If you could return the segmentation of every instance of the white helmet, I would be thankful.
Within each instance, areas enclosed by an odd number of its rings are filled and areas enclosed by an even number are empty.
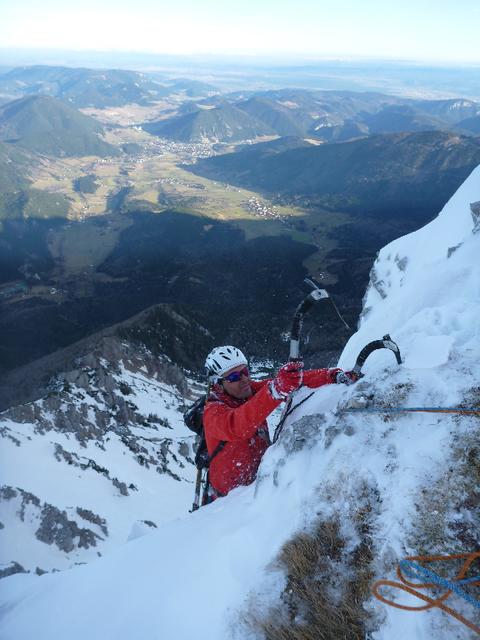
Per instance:
[[[246,365],[248,364],[247,360],[244,354],[235,346],[225,346],[215,347],[206,358],[205,365],[209,379],[214,382],[218,381],[226,372],[235,367],[243,364]]]

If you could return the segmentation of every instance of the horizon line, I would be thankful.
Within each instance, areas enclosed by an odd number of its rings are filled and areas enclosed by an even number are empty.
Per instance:
[[[175,52],[144,50],[132,50],[112,48],[108,49],[80,49],[76,48],[70,49],[46,47],[0,46],[0,56],[10,53],[11,55],[32,54],[54,55],[59,56],[64,55],[87,56],[92,54],[105,56],[110,55],[154,57],[190,61],[221,60],[251,62],[255,61],[259,62],[286,63],[288,58],[293,59],[291,66],[295,66],[299,63],[309,64],[334,62],[340,64],[364,63],[364,64],[381,62],[394,65],[430,66],[447,68],[470,67],[480,67],[480,60],[443,60],[427,58],[404,58],[378,55],[332,54],[319,54],[299,52],[222,52],[202,51],[181,53]]]

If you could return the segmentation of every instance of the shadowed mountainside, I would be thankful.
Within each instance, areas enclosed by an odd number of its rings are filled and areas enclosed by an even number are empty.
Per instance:
[[[433,213],[439,210],[480,161],[480,140],[439,132],[422,132],[376,136],[352,142],[311,146],[272,153],[272,147],[260,144],[237,153],[222,155],[203,160],[186,168],[196,174],[274,195],[280,198],[335,210],[384,215],[386,209],[405,210],[430,208]]]
[[[307,271],[302,261],[315,251],[315,247],[293,241],[289,236],[257,237],[247,241],[243,232],[231,224],[207,218],[171,211],[158,215],[136,212],[128,215],[131,224],[122,232],[115,248],[95,272],[59,277],[57,264],[49,252],[49,241],[62,235],[64,226],[76,223],[42,220],[6,221],[3,237],[7,249],[2,266],[9,283],[16,274],[18,284],[26,289],[24,295],[10,298],[7,291],[0,294],[0,366],[5,371],[40,357],[132,316],[153,305],[161,303],[180,305],[182,315],[199,323],[219,342],[239,341],[254,353],[271,356],[284,350],[280,335],[288,328],[293,310],[303,293],[297,291]],[[177,345],[188,353],[194,367],[205,353],[189,339],[189,344]],[[108,223],[108,215],[87,223],[95,226],[99,234]],[[152,336],[159,330],[154,321],[151,328]],[[23,276],[27,264],[29,278]]]

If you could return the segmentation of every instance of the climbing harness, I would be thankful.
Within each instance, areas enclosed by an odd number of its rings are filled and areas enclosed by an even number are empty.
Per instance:
[[[480,586],[480,575],[466,577],[474,562],[480,560],[480,550],[476,552],[443,556],[438,555],[424,556],[411,556],[400,562],[397,571],[398,582],[391,580],[377,580],[372,587],[372,593],[380,601],[396,608],[408,611],[423,611],[437,607],[455,618],[480,636],[480,627],[468,620],[464,616],[445,604],[448,599],[453,593],[460,597],[476,608],[480,610],[480,600],[467,593],[464,587]],[[380,588],[384,586],[404,591],[416,597],[426,603],[419,606],[407,606],[388,599],[380,593]],[[423,565],[434,562],[454,561],[456,560],[464,560],[460,569],[452,579],[447,579]],[[438,597],[432,597],[421,592],[420,590],[432,589],[438,587],[448,590]],[[426,580],[426,582],[418,583],[411,582],[412,579]]]

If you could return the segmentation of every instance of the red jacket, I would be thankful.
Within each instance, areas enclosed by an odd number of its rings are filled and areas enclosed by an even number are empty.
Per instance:
[[[236,399],[226,393],[220,385],[215,385],[211,391],[206,403],[203,418],[205,436],[209,455],[213,454],[220,443],[225,442],[224,447],[215,456],[209,465],[209,477],[212,487],[223,496],[237,486],[251,484],[255,478],[261,460],[270,443],[266,418],[281,402],[273,398],[269,389],[269,380],[251,382],[253,396],[243,400]],[[335,381],[335,374],[338,370],[319,369],[304,372],[303,382],[305,386],[315,388]]]

